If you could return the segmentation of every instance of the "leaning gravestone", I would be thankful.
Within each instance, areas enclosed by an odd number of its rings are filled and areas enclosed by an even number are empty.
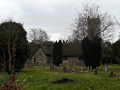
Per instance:
[[[111,71],[109,75],[109,77],[113,76],[113,71]]]
[[[95,69],[94,74],[95,75],[99,74],[98,73],[97,69]]]

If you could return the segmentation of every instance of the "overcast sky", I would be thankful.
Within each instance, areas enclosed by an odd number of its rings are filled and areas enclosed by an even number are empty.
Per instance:
[[[77,12],[80,12],[83,4],[87,4],[86,3],[99,5],[102,12],[108,12],[108,14],[113,15],[115,15],[119,22],[120,20],[120,0],[0,0],[0,22],[4,21],[9,19],[9,18],[17,22],[20,22],[24,24],[24,27],[28,33],[32,28],[41,28],[47,32],[51,37],[51,40],[55,40],[53,41],[60,39],[62,35],[66,36],[66,30],[68,33],[67,27],[69,27],[74,21],[74,20],[77,16]],[[116,32],[116,36],[114,40],[116,40],[118,39],[119,31],[120,33],[120,28],[117,27],[115,31]]]

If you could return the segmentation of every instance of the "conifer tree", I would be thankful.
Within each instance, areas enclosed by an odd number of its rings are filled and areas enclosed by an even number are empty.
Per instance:
[[[93,37],[92,41],[91,39],[90,41],[87,37],[83,39],[82,44],[83,58],[84,61],[86,66],[89,67],[87,66],[91,67],[91,65],[93,69],[99,66],[100,66],[101,58],[101,39],[98,37]]]
[[[62,62],[63,55],[62,44],[61,40],[58,41],[60,42],[56,42],[54,43],[53,52],[53,64],[57,66],[59,66]]]
[[[57,53],[57,40],[54,44],[53,51],[53,64],[56,65]]]
[[[62,43],[60,39],[58,43],[59,47],[58,46],[59,54],[59,64],[62,64],[63,56],[63,52]]]
[[[28,41],[26,37],[27,33],[23,27],[24,26],[20,23],[18,23],[14,21],[4,21],[6,22],[2,22],[0,25],[0,59],[4,59],[5,64],[6,62],[6,69],[5,71],[11,70],[11,67],[14,63],[14,67],[15,71],[19,71],[24,68],[24,65],[27,59],[29,58],[30,54],[29,45]],[[15,57],[13,60],[12,55],[12,49],[14,45],[16,49],[15,56]],[[3,60],[0,60],[0,63],[4,63],[2,62]],[[2,68],[1,64],[0,67],[1,68]],[[4,58],[3,56],[4,54]]]
[[[87,37],[83,39],[82,42],[82,49],[83,55],[83,59],[85,63],[85,64],[87,67],[90,66],[90,45],[91,45],[90,41]]]

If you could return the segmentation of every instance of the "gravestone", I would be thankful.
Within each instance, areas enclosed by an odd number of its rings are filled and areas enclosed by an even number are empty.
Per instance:
[[[50,70],[54,70],[54,65],[51,64],[50,66]]]
[[[28,68],[33,69],[34,68],[34,64],[32,63],[26,63],[25,66],[25,68]]]
[[[81,71],[83,71],[83,67],[81,65]]]
[[[113,71],[111,71],[109,75],[109,77],[113,76]]]
[[[75,64],[73,62],[73,68],[75,68]]]
[[[63,67],[63,71],[67,71],[67,67]]]
[[[78,74],[80,72],[79,68],[77,68],[76,71]]]
[[[42,65],[39,61],[38,64],[38,68],[40,69]]]
[[[94,74],[95,75],[99,74],[98,73],[97,69],[95,69]]]
[[[75,72],[75,68],[72,68],[72,72]]]
[[[107,65],[105,68],[105,73],[107,70]]]
[[[105,65],[107,64],[103,65],[103,69],[106,73],[107,69],[107,66]]]
[[[63,67],[63,64],[60,64],[60,67]]]

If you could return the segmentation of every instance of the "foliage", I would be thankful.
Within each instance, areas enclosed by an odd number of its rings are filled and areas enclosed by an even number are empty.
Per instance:
[[[62,43],[60,39],[58,43],[59,45],[58,49],[59,47],[59,63],[62,64],[63,56],[63,52]]]
[[[24,68],[24,63],[25,65],[26,61],[30,56],[29,44],[27,40],[24,40],[23,38],[19,38],[21,39],[16,40],[16,55],[15,62],[14,66],[15,64],[15,69],[16,71],[20,70]]]
[[[101,39],[98,37],[94,37],[92,42],[91,43],[91,52],[90,50],[91,54],[91,61],[92,63],[91,64],[92,68],[96,68],[96,67],[100,66],[101,58]]]
[[[85,63],[85,64],[87,67],[90,66],[90,62],[91,64],[90,59],[90,55],[91,51],[90,53],[90,47],[91,43],[89,39],[87,37],[83,39],[82,44],[82,49],[83,55],[83,59]]]
[[[120,63],[120,40],[116,41],[116,42],[112,44],[112,49],[115,56],[118,62]]]
[[[109,63],[118,64],[118,60],[117,62],[116,57],[112,49],[112,44],[111,43],[107,41],[108,42],[102,42],[101,49],[102,49],[101,52],[102,64],[108,63],[107,64]]]
[[[53,64],[59,66],[61,64],[62,64],[63,55],[62,44],[61,40],[58,41],[60,42],[56,42],[54,43],[53,52]]]
[[[15,70],[18,71],[24,68],[25,61],[26,61],[29,56],[29,45],[27,40],[26,39],[26,34],[27,34],[21,23],[17,23],[12,21],[6,21],[0,24],[0,43],[1,41],[0,46],[0,53],[1,63],[2,63],[3,56],[5,53],[5,61],[10,67],[13,64],[15,64]],[[13,61],[12,56],[12,49],[15,44],[16,52],[16,56]],[[8,70],[8,65],[6,66],[6,70]],[[10,60],[11,58],[11,62]]]
[[[83,58],[84,61],[86,66],[88,67],[89,66],[90,67],[91,65],[93,69],[99,66],[100,66],[101,56],[101,39],[97,37],[94,37],[93,40],[89,40],[87,37],[83,39],[82,44]]]

